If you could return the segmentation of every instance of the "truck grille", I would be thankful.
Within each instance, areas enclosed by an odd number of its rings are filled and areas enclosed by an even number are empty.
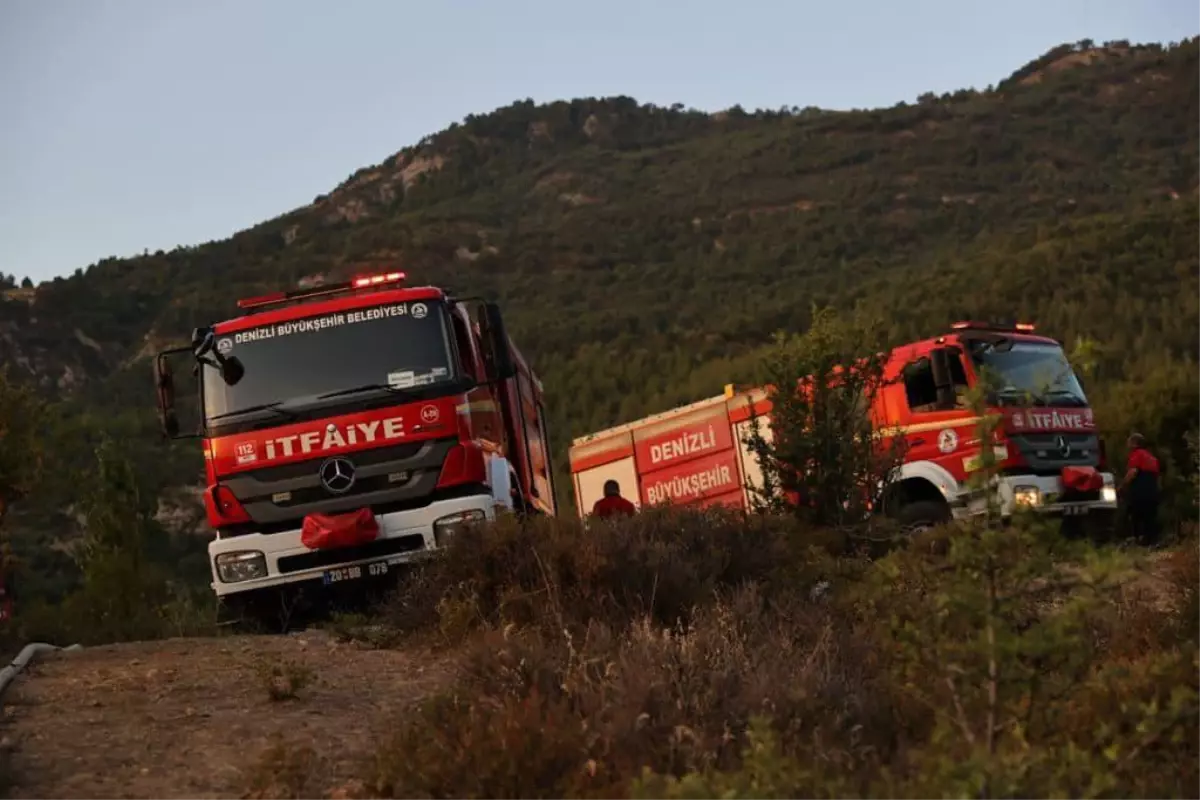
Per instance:
[[[406,461],[417,456],[425,442],[416,442],[378,448],[345,454],[359,469],[373,465]],[[326,458],[322,456],[306,461],[258,469],[239,474],[250,476],[257,482],[266,484],[306,478],[314,475]]]
[[[296,528],[303,517],[314,512],[336,514],[367,506],[378,509],[385,506],[418,506],[426,504],[432,497],[446,456],[458,440],[450,438],[409,443],[342,454],[353,466],[354,482],[344,493],[333,493],[321,482],[319,471],[326,458],[322,456],[299,463],[268,467],[236,474],[222,482],[244,506],[254,523],[221,532],[225,535],[256,531],[265,533]]]
[[[1099,438],[1093,434],[1029,433],[1031,434],[1009,435],[1008,441],[1012,450],[1022,458],[1028,469],[1021,471],[1042,475],[1058,474],[1064,466],[1099,466]],[[1068,449],[1064,452],[1064,443]]]

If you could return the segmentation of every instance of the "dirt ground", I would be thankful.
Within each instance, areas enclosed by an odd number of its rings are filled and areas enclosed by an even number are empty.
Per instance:
[[[189,798],[246,796],[268,750],[281,742],[292,751],[307,744],[323,758],[303,792],[326,796],[354,793],[352,780],[366,775],[378,738],[405,708],[450,682],[454,674],[448,658],[424,652],[368,649],[355,643],[341,643],[324,631],[310,631],[284,636],[244,636],[115,645],[39,656],[17,677],[4,696],[0,741],[12,798]],[[272,699],[269,686],[294,687],[307,667],[309,682],[289,699]]]

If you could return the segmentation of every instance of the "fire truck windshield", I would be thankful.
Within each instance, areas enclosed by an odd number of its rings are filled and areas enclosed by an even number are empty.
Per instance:
[[[1061,347],[1051,343],[1009,340],[997,345],[981,341],[971,342],[969,350],[976,369],[991,372],[996,382],[996,399],[1000,405],[1021,405],[1031,401],[1037,405],[1058,406],[1088,406],[1086,395]]]
[[[308,405],[325,404],[334,397],[349,399],[388,391],[425,393],[460,379],[454,363],[444,307],[436,301],[386,304],[269,324],[233,333],[218,334],[215,347],[219,353],[238,357],[245,369],[244,377],[233,386],[226,385],[215,369],[203,368],[203,397],[207,421],[231,419],[269,408],[289,417]]]

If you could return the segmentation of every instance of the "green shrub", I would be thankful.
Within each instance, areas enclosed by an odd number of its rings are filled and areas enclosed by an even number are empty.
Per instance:
[[[166,565],[152,561],[147,554],[149,541],[164,533],[153,517],[157,501],[146,493],[143,482],[124,452],[112,440],[104,440],[96,450],[94,463],[80,490],[83,535],[71,552],[81,573],[79,586],[56,604],[44,600],[21,604],[8,631],[9,639],[38,640],[61,644],[78,643],[86,645],[216,633],[216,605],[211,593],[179,584]]]

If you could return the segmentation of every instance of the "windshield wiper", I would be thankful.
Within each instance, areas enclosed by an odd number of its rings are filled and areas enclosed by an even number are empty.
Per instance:
[[[382,390],[393,394],[408,395],[414,394],[413,389],[396,387],[385,383],[373,383],[327,393],[316,396],[316,400],[323,400],[336,397]]]
[[[1035,397],[1032,392],[1022,388],[1015,387],[1010,385],[996,390],[996,395],[1007,398],[1016,398]]]
[[[289,411],[281,407],[285,401],[276,401],[233,410],[208,417],[210,421],[261,411],[269,410],[286,417],[293,418],[296,416],[294,412]]]
[[[1056,389],[1045,392],[1040,398],[1044,402],[1048,402],[1050,398],[1056,397],[1072,401],[1079,406],[1083,407],[1088,405],[1086,400],[1080,397],[1070,389]]]

